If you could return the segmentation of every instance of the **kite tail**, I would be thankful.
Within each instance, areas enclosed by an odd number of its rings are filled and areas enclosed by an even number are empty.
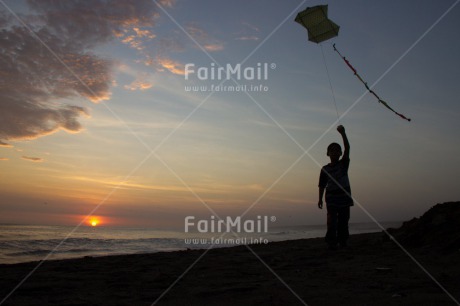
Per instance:
[[[379,103],[383,104],[386,107],[397,115],[406,120],[410,122],[412,120],[411,119],[397,112],[393,109],[375,93],[361,77],[357,72],[357,71],[351,64],[338,50],[335,45],[334,43],[333,45],[334,51],[336,51],[346,64],[353,72],[356,77],[362,82],[367,90],[374,96],[375,96]]]
[[[401,117],[401,118],[406,120],[410,122],[411,120],[411,119],[406,117],[402,114],[399,113],[392,108],[384,101],[380,99],[378,101],[386,107],[397,115]]]

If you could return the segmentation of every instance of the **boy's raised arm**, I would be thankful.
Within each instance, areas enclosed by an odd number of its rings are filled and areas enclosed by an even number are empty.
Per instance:
[[[342,124],[337,127],[338,132],[341,134],[343,142],[344,147],[343,158],[349,159],[350,146],[345,130],[345,129]]]

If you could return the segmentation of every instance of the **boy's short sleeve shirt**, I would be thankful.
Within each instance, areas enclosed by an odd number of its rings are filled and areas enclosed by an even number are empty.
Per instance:
[[[348,175],[348,171],[350,160],[349,158],[342,158],[335,165],[330,164],[323,166],[321,170],[319,182],[319,187],[326,189],[325,199],[328,207],[336,207],[353,206],[353,200],[351,197],[351,190]]]

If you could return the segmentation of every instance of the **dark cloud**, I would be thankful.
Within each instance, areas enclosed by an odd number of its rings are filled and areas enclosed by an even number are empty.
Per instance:
[[[43,162],[44,160],[44,159],[36,157],[34,157],[22,156],[21,158],[28,161],[35,162]]]
[[[13,146],[9,144],[0,140],[0,147],[11,147]]]
[[[109,41],[119,34],[123,29],[138,26],[152,26],[156,15],[155,4],[150,0],[97,0],[87,1],[69,0],[65,1],[45,0],[29,0],[28,4],[32,14],[20,17],[24,20],[46,46],[39,42],[29,30],[5,12],[0,12],[0,68],[0,146],[7,146],[9,141],[38,138],[62,129],[71,132],[78,132],[83,128],[78,120],[82,115],[88,115],[88,111],[83,107],[66,104],[62,101],[78,97],[84,97],[94,102],[110,98],[111,70],[113,62],[92,52],[92,48]],[[50,53],[51,49],[59,58]]]

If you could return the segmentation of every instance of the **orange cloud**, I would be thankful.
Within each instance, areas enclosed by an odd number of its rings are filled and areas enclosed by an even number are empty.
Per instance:
[[[10,159],[1,157],[0,160],[1,161],[7,161]]]
[[[121,40],[121,42],[128,45],[132,48],[140,51],[144,49],[144,39],[150,40],[156,37],[156,35],[152,33],[148,30],[143,30],[135,26],[132,30],[134,33],[130,35],[124,36],[128,31],[129,30],[125,30],[124,33],[118,36]]]
[[[219,51],[223,50],[224,48],[223,44],[207,44],[203,46],[205,50],[212,52]]]
[[[131,35],[127,36],[123,39],[121,41],[126,44],[128,44],[132,42],[135,38],[135,36],[134,35]]]
[[[140,80],[136,80],[131,83],[132,84],[126,85],[125,84],[124,88],[132,91],[139,90],[145,90],[150,88],[153,87],[153,84],[147,81]]]
[[[163,68],[168,70],[169,71],[174,74],[180,75],[184,75],[185,74],[185,70],[184,65],[176,61],[170,59],[164,58],[159,58],[158,60],[157,58],[157,63]]]
[[[134,27],[133,30],[137,35],[137,37],[145,37],[151,39],[155,38],[156,36],[156,35],[152,33],[148,30],[142,30],[138,28]]]

